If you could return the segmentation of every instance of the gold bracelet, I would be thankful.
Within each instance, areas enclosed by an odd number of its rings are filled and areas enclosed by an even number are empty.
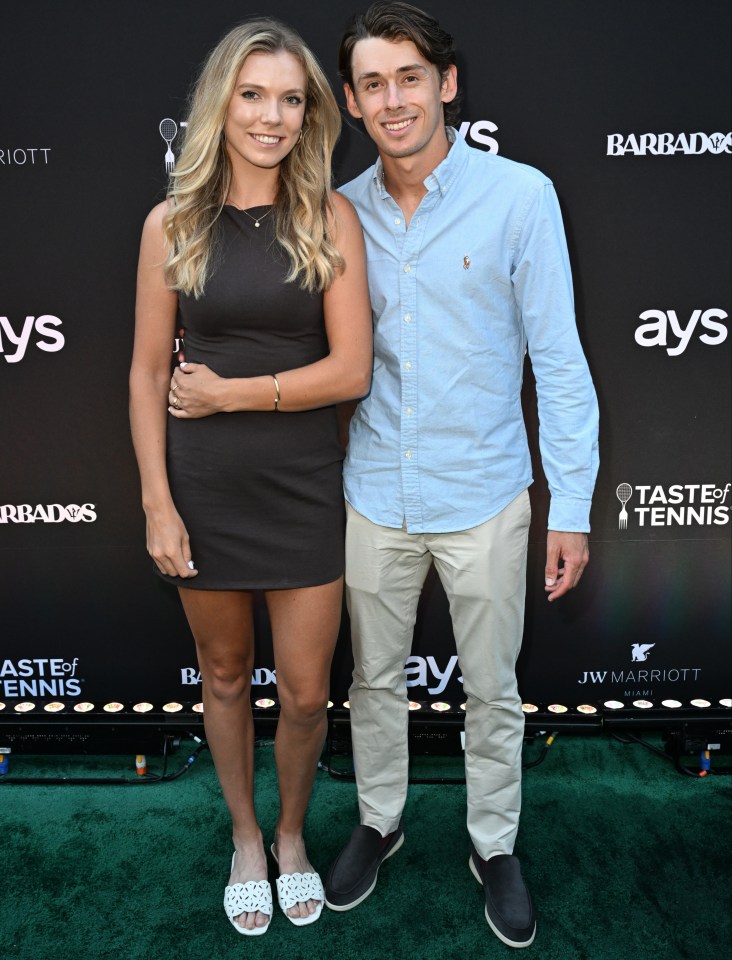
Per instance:
[[[277,412],[279,411],[279,405],[281,398],[279,383],[277,378],[275,375],[271,375],[274,382],[275,387],[276,391],[276,396],[274,402],[274,411]]]

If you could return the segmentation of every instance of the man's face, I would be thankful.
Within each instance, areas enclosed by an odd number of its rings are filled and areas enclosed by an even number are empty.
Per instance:
[[[393,158],[407,158],[424,150],[438,137],[442,138],[444,125],[442,104],[453,100],[457,91],[455,66],[451,66],[444,78],[440,77],[437,67],[423,58],[412,41],[392,41],[371,37],[355,43],[351,60],[353,85],[344,84],[348,109],[352,116],[362,119],[367,131],[376,144],[381,154]]]

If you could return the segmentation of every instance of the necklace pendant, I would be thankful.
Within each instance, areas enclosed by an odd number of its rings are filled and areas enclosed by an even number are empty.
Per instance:
[[[259,228],[260,225],[259,220],[256,220],[255,223],[255,227],[258,228]]]

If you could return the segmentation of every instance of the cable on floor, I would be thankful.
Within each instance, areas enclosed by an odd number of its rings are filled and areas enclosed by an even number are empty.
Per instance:
[[[171,782],[177,779],[188,771],[200,754],[207,746],[207,742],[194,735],[189,734],[190,738],[197,742],[197,746],[178,770],[168,774],[168,737],[165,738],[163,748],[163,768],[160,774],[148,773],[131,778],[125,777],[57,777],[49,776],[26,777],[6,776],[0,777],[0,785],[88,785],[111,786],[139,786]]]

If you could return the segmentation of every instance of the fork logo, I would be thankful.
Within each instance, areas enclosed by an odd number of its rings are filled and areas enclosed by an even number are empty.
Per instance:
[[[628,515],[626,508],[626,504],[630,499],[632,495],[632,487],[626,483],[620,483],[616,490],[616,495],[621,504],[621,510],[619,516],[619,521],[618,525],[619,529],[623,530],[627,529]]]
[[[172,148],[172,144],[178,134],[179,130],[188,127],[187,121],[179,121],[178,123],[170,118],[164,118],[160,123],[158,128],[160,135],[165,143],[166,147],[166,151],[164,157],[164,167],[167,174],[172,173],[175,167],[176,160]]]
[[[174,170],[175,164],[175,158],[171,146],[178,132],[178,126],[175,121],[169,118],[164,118],[159,125],[159,132],[167,147],[164,159],[166,173],[170,173]]]

